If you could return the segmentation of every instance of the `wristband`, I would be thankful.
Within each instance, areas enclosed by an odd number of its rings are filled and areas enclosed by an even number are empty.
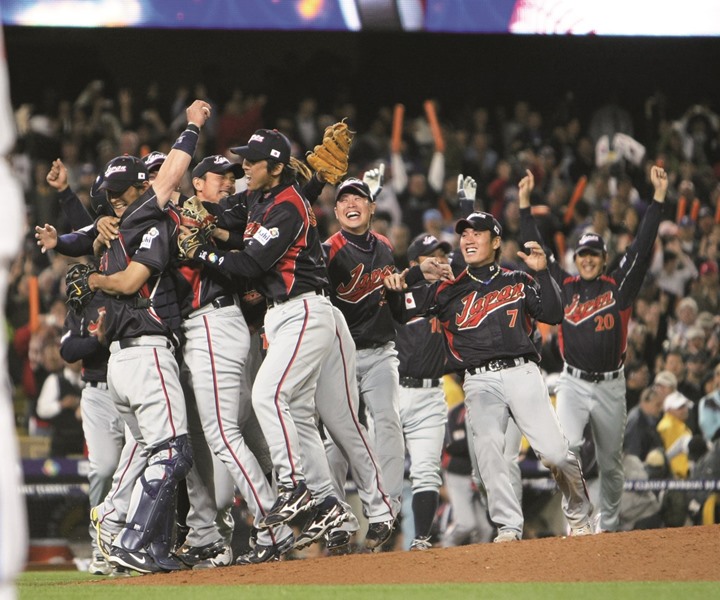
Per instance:
[[[199,137],[199,128],[193,124],[188,124],[187,128],[180,134],[172,148],[172,149],[179,150],[188,154],[192,157],[194,153]]]

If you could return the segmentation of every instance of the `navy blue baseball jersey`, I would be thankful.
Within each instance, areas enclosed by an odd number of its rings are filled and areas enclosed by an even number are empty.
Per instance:
[[[139,199],[127,208],[121,219],[118,239],[113,240],[101,259],[101,273],[108,275],[124,270],[131,261],[141,263],[150,269],[152,275],[136,294],[129,296],[115,296],[104,293],[106,313],[106,337],[111,341],[147,335],[164,335],[173,340],[180,328],[181,318],[174,279],[170,267],[176,256],[178,225],[177,218],[171,210],[161,213],[158,209],[154,192],[151,186]]]
[[[282,302],[304,293],[324,290],[328,284],[327,273],[318,234],[316,219],[309,204],[295,185],[280,185],[267,192],[248,195],[248,216],[244,236],[245,248],[240,252],[224,252],[211,245],[204,245],[197,250],[196,259],[234,275],[254,279],[259,292],[269,300]]]
[[[539,355],[531,337],[535,319],[552,324],[560,323],[562,316],[559,290],[547,270],[540,271],[535,278],[521,271],[502,269],[496,263],[481,267],[466,269],[453,281],[436,283],[429,286],[416,286],[412,288],[413,296],[405,308],[437,314],[443,328],[449,364],[456,370],[476,367],[495,359],[525,357],[538,362]],[[408,282],[412,284],[419,277],[419,269],[412,269]]]
[[[104,298],[101,294],[96,294],[80,315],[71,310],[67,312],[60,349],[61,355],[65,362],[72,363],[82,359],[82,380],[90,382],[105,382],[107,378],[107,363],[109,356],[109,349],[98,340],[96,333],[99,316],[105,313]]]
[[[628,325],[634,303],[650,264],[652,252],[662,213],[662,203],[652,202],[645,215],[635,238],[620,261],[617,268],[610,273],[589,281],[565,272],[554,259],[550,258],[548,268],[554,280],[560,285],[564,310],[564,317],[559,331],[558,340],[563,358],[570,366],[590,372],[607,372],[616,370],[622,366],[626,349]],[[542,242],[529,209],[522,209],[521,218],[523,239]]]
[[[332,303],[339,308],[344,315],[353,338],[358,349],[382,345],[394,339],[396,335],[394,317],[398,295],[387,292],[383,284],[384,278],[396,272],[392,247],[388,239],[372,231],[360,236],[341,231],[332,236],[323,244],[328,258],[328,272],[331,284],[330,289]]]

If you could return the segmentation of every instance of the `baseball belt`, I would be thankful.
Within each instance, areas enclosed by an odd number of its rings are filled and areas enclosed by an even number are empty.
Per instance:
[[[484,373],[489,371],[494,372],[509,368],[520,366],[532,361],[528,358],[523,356],[524,357],[506,358],[495,359],[484,363],[478,366],[466,369],[466,372],[470,375],[474,375]]]
[[[570,366],[566,364],[564,368],[565,372],[572,376],[582,380],[596,383],[602,381],[607,381],[616,379],[619,377],[623,370],[622,368],[615,371],[605,372],[589,372]]]
[[[439,386],[442,380],[438,379],[425,379],[409,377],[400,377],[399,381],[401,386],[407,388],[434,388]]]

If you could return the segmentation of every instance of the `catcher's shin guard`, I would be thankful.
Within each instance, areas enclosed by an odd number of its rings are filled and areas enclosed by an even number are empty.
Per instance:
[[[163,545],[167,544],[169,553],[175,517],[176,494],[178,482],[186,476],[192,465],[192,451],[185,434],[164,444],[153,451],[145,471],[140,478],[142,486],[142,495],[133,514],[128,516],[128,521],[120,537],[120,545],[124,550],[136,551],[153,542]],[[160,554],[160,546],[155,549]]]

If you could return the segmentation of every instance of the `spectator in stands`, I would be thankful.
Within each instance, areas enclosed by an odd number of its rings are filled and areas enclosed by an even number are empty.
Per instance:
[[[720,363],[713,369],[713,382],[714,390],[702,398],[699,403],[698,416],[699,428],[705,440],[709,443],[715,441],[720,435]]]
[[[83,385],[80,372],[82,366],[80,362],[69,364],[64,362],[60,355],[59,335],[49,340],[43,351],[43,366],[50,373],[44,382],[38,398],[36,410],[37,416],[51,424],[51,434],[50,457],[64,457],[72,455],[82,455],[84,451],[84,439],[81,421],[80,408],[81,389]]]
[[[640,396],[639,404],[628,412],[623,447],[624,453],[633,455],[644,461],[650,451],[656,448],[663,448],[663,443],[657,431],[657,427],[662,411],[664,397],[653,387],[644,389]]]
[[[676,391],[669,394],[665,399],[663,403],[664,414],[657,426],[657,430],[663,442],[664,451],[670,465],[670,470],[674,478],[686,479],[688,475],[689,469],[688,447],[693,434],[686,424],[690,409],[694,404],[680,392]]]

